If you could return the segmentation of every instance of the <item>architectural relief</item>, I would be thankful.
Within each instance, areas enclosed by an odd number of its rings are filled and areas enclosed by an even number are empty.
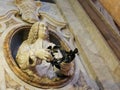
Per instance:
[[[3,71],[0,72],[6,72],[3,74],[3,79],[0,79],[0,89],[3,88],[2,90],[32,90],[51,89],[49,88],[63,90],[63,89],[67,90],[69,89],[73,90],[77,89],[84,90],[92,90],[92,89],[88,84],[85,77],[81,70],[80,65],[80,58],[78,54],[78,50],[76,49],[75,48],[75,43],[74,38],[69,30],[69,28],[66,22],[64,22],[63,17],[61,20],[62,15],[56,13],[54,14],[55,15],[57,15],[52,17],[46,13],[48,11],[39,11],[42,6],[41,2],[36,1],[32,0],[15,0],[14,6],[15,5],[17,9],[13,11],[11,10],[5,15],[1,17],[0,18],[0,31],[2,32],[0,38],[1,42],[0,49],[0,53],[1,58],[0,61],[2,62],[0,65]],[[16,16],[17,12],[20,16]],[[59,12],[57,8],[55,11]],[[20,13],[18,13],[19,9]],[[57,19],[55,18],[59,18],[59,19],[55,20]]]
[[[10,77],[7,73],[6,71],[5,76],[6,86],[7,90],[14,88],[15,90],[19,90],[21,86],[19,85],[21,84],[19,84],[11,78]]]
[[[61,74],[63,76],[69,76],[73,75],[74,70],[73,65],[73,63],[72,62],[68,63],[64,63],[64,62],[59,63],[61,68],[60,69],[60,70],[55,67],[51,66],[53,65],[49,63],[53,60],[54,60],[53,58],[55,57],[56,59],[57,60],[58,60],[64,56],[61,55],[63,54],[59,52],[61,51],[53,52],[52,53],[54,56],[54,57],[52,56],[50,52],[51,52],[50,49],[47,48],[50,47],[54,48],[55,46],[56,45],[48,41],[49,36],[48,35],[48,31],[46,25],[41,22],[36,22],[31,28],[29,34],[28,39],[23,42],[18,50],[16,58],[17,63],[20,68],[29,75],[32,76],[36,76],[33,78],[37,78],[38,77],[34,74],[33,73],[30,69],[31,67],[35,67],[36,65],[36,70],[39,72],[36,72],[40,75],[38,76],[49,78],[47,79],[51,79],[55,80],[60,79],[59,74]],[[47,80],[46,81],[47,83]]]
[[[40,2],[36,2],[35,4],[34,0],[15,0],[15,3],[18,8],[19,8],[20,14],[22,17],[22,19],[30,23],[34,23],[39,20],[38,17],[38,10],[41,5],[41,3]]]

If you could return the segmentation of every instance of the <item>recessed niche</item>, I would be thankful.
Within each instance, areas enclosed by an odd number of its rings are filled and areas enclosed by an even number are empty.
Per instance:
[[[16,58],[16,54],[18,50],[19,47],[23,41],[27,39],[28,34],[31,27],[32,26],[22,26],[17,28],[16,28],[10,31],[6,37],[5,39],[4,46],[4,51],[6,60],[8,64],[11,69],[17,76],[18,77],[23,81],[33,86],[41,88],[59,88],[64,86],[70,82],[72,78],[72,76],[63,78],[57,81],[48,80],[50,81],[48,82],[47,83],[44,79],[41,81],[33,79],[31,79],[31,77],[22,71],[18,66],[15,59]],[[56,44],[56,45],[60,45],[63,48],[67,50],[69,50],[69,47],[67,45],[56,33],[49,30],[50,41]]]

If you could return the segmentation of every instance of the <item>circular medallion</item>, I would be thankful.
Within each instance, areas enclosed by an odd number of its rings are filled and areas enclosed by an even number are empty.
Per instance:
[[[22,26],[12,30],[8,33],[5,39],[4,44],[4,51],[6,60],[9,66],[14,73],[23,81],[33,86],[41,88],[59,88],[64,86],[70,82],[72,78],[72,76],[64,77],[63,77],[56,81],[49,79],[45,77],[42,77],[42,79],[37,79],[28,75],[21,70],[18,65],[16,61],[16,55],[19,47],[22,43],[23,41],[27,39],[29,31],[31,27],[32,26],[26,25],[24,26]],[[69,50],[70,49],[67,45],[56,33],[49,30],[50,41],[58,45],[59,45],[66,50]],[[34,70],[33,68],[33,72],[37,75],[34,71]],[[39,75],[38,77],[40,77]]]

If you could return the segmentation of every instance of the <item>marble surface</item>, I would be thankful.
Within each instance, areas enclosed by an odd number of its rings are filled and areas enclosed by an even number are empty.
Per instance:
[[[75,75],[79,75],[78,78],[74,78],[73,82],[70,83],[64,87],[58,89],[61,90],[104,90],[119,90],[119,87],[118,87],[116,82],[113,77],[115,76],[111,74],[115,72],[118,76],[120,71],[119,63],[115,61],[117,60],[112,51],[106,43],[104,39],[101,35],[96,27],[90,19],[88,15],[87,16],[83,9],[75,0],[55,0],[57,4],[48,3],[42,2],[42,6],[39,10],[39,13],[45,13],[56,20],[62,22],[66,22],[69,26],[69,31],[68,29],[59,31],[60,36],[64,37],[62,38],[68,38],[65,40],[73,49],[76,45],[77,46],[79,50],[79,56],[76,57],[77,59],[76,63],[78,64],[79,68],[77,68],[80,72]],[[14,13],[9,14],[5,14],[9,11],[13,11],[11,10],[18,12],[19,10],[13,4],[13,0],[3,0],[5,1],[0,1],[0,43],[1,41],[0,48],[0,78],[0,90],[42,90],[42,89],[32,86],[31,85],[26,83],[19,78],[15,74],[11,69],[6,61],[4,52],[3,51],[4,41],[9,32],[15,28],[24,25],[28,24],[19,18],[14,16]],[[57,89],[52,89],[52,88],[48,90],[59,90]],[[73,38],[73,39],[70,38],[74,37]],[[116,78],[119,79],[119,77]],[[75,36],[75,41],[74,39]]]
[[[13,10],[17,10],[18,12],[18,10],[14,4],[13,0],[3,0],[5,1],[1,0],[0,1],[0,16],[5,15],[8,11]]]
[[[16,75],[15,74],[11,69],[9,65],[6,60],[5,56],[6,56],[4,52],[4,45],[5,39],[8,34],[12,29],[13,31],[16,27],[20,27],[24,25],[25,25],[29,24],[21,20],[21,18],[15,17],[14,13],[9,13],[9,12],[14,11],[18,12],[18,9],[14,6],[13,1],[14,0],[6,0],[4,1],[0,1],[0,33],[1,31],[0,38],[1,43],[0,46],[0,78],[0,90],[43,90],[43,89],[33,86],[23,81]],[[95,89],[91,87],[89,83],[88,85],[88,81],[91,81],[86,79],[90,78],[86,76],[87,75],[83,73],[86,72],[84,69],[80,69],[84,67],[80,61],[80,57],[76,56],[77,60],[76,63],[80,65],[78,69],[77,67],[78,72],[75,72],[76,77],[74,77],[72,81],[65,86],[61,88],[55,89],[48,89],[51,90],[84,90],[93,90]],[[57,20],[58,21],[63,22],[65,21],[61,14],[61,13],[57,7],[57,5],[48,3],[43,3],[43,8],[42,6],[39,10],[40,13],[45,13],[49,15],[51,17]],[[66,38],[67,38],[66,42],[68,43],[70,42],[71,47],[74,48],[74,47],[73,43],[76,43],[74,42],[72,42],[70,38],[72,38],[72,36],[68,36],[71,34],[67,34],[67,36],[66,37],[64,30],[59,31],[59,34],[63,34],[65,35],[59,35],[65,39]],[[8,11],[8,14],[5,13],[7,13]],[[67,32],[69,32],[68,30]],[[68,13],[69,15],[69,12]]]
[[[55,4],[50,3],[42,2],[42,6],[39,10],[39,13],[46,13],[47,14],[51,17],[61,22],[64,22],[65,21],[62,16],[59,10],[58,9],[57,5]]]
[[[94,24],[90,19],[89,17],[83,9],[82,7],[77,1],[71,0],[70,1],[66,0],[62,4],[63,0],[56,0],[56,1],[66,20],[69,24],[71,29],[71,31],[75,37],[76,42],[80,52],[82,58],[82,62],[83,62],[89,74],[90,78],[94,79],[93,80],[93,84],[92,84],[94,88],[96,88],[95,85],[94,80],[97,84],[97,86],[103,90],[102,88],[104,88],[106,90],[119,90],[117,83],[113,77],[113,73],[119,65],[118,61],[116,57],[110,48],[106,43],[106,42],[99,31]],[[118,76],[117,76],[118,78],[120,77]],[[98,81],[97,79],[98,77]],[[114,76],[115,78],[115,75]]]

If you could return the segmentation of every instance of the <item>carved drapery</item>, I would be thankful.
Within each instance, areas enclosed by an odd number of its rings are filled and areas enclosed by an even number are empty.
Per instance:
[[[21,16],[15,16],[18,14],[19,10],[19,8],[15,10],[11,10],[7,12],[8,13],[0,17],[0,22],[1,38],[1,43],[2,43],[0,47],[3,48],[3,52],[1,49],[1,56],[3,61],[2,65],[4,70],[7,72],[10,77],[8,77],[13,79],[11,81],[19,83],[17,86],[22,89],[23,88],[29,88],[27,89],[34,88],[38,88],[36,87],[43,88],[61,88],[59,87],[65,88],[63,87],[68,88],[67,86],[72,85],[71,87],[74,87],[74,85],[79,86],[86,88],[90,88],[87,84],[81,71],[80,70],[79,65],[78,67],[77,62],[79,62],[79,57],[78,55],[75,59],[75,72],[73,77],[69,78],[68,77],[66,81],[66,79],[60,82],[56,83],[50,84],[50,86],[46,84],[44,85],[40,82],[35,80],[31,81],[31,79],[20,70],[16,64],[15,60],[14,62],[14,57],[11,55],[15,55],[13,54],[17,52],[12,52],[12,47],[11,49],[12,45],[11,43],[16,34],[17,36],[24,35],[24,34],[25,33],[21,32],[25,30],[25,32],[29,30],[32,24],[30,24],[35,22],[28,21],[32,19],[30,19],[27,21],[23,19],[21,19]],[[39,20],[46,23],[48,27],[48,28],[51,32],[51,36],[52,35],[58,39],[60,43],[64,48],[73,49],[75,48],[74,42],[75,44],[74,38],[71,34],[69,30],[69,27],[66,22],[60,21],[57,20],[52,17],[51,16],[44,12],[35,12],[38,19],[36,20],[40,21]],[[32,1],[34,4],[34,1],[30,0],[27,1]],[[16,40],[20,40],[21,37]],[[7,85],[8,87],[6,88],[9,88],[9,84]],[[19,45],[21,43],[20,41]],[[15,48],[19,48],[17,47],[15,47]],[[7,79],[9,78],[7,77],[6,77]],[[16,42],[13,43],[15,44]],[[13,88],[15,87],[10,87]],[[25,2],[27,2],[26,0]],[[32,18],[31,16],[30,18]],[[13,48],[14,46],[13,44]],[[7,81],[9,81],[8,79]]]

